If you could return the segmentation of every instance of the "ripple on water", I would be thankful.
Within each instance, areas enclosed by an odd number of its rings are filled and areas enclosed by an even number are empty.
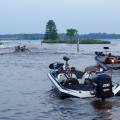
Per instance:
[[[76,53],[76,45],[43,45],[41,49],[35,42],[31,53],[8,53],[14,50],[10,48],[2,51],[5,53],[0,53],[0,77],[1,75],[0,82],[1,86],[0,87],[0,120],[74,120],[98,120],[103,119],[110,120],[114,119],[119,120],[119,114],[120,106],[119,97],[115,97],[110,99],[105,102],[97,101],[94,99],[83,99],[75,98],[61,99],[56,95],[51,86],[51,83],[47,77],[48,67],[49,64],[56,61],[65,62],[62,60],[63,56],[69,56],[71,60],[70,59],[70,64],[80,69],[90,65],[94,65],[96,63],[94,60],[94,52],[97,48],[98,52],[105,45],[80,45],[80,53]],[[113,77],[119,81],[119,72],[113,72]],[[119,44],[116,44],[115,51],[119,52]],[[88,63],[89,60],[89,65]]]

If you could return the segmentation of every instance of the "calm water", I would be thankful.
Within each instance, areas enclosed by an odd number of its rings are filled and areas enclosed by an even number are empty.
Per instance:
[[[102,50],[104,45],[84,45],[80,45],[80,53],[76,53],[76,45],[54,44],[53,45],[43,44],[42,47],[40,41],[24,41],[24,43],[33,51],[29,53],[14,53],[13,45],[19,44],[20,41],[16,41],[15,43],[11,42],[9,47],[1,48],[0,51],[0,109],[0,120],[81,120],[102,120],[100,119],[107,120],[118,120],[120,115],[119,113],[120,107],[120,97],[115,97],[110,99],[105,102],[101,102],[92,98],[90,99],[69,98],[69,99],[62,100],[57,97],[52,88],[52,85],[50,81],[47,76],[47,72],[49,71],[48,66],[51,63],[57,61],[61,61],[63,62],[62,58],[65,54],[71,58],[70,63],[71,64],[81,70],[90,65],[95,65],[94,56],[94,52],[98,50]],[[120,42],[113,41],[111,45],[105,45],[110,47],[110,50],[116,54],[120,54]],[[120,77],[119,71],[112,74],[114,79],[114,80],[119,82],[119,75]]]

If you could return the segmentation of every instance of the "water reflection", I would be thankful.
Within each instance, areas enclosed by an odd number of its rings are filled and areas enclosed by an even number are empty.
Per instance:
[[[107,120],[112,120],[112,109],[113,105],[112,102],[109,101],[95,100],[91,102],[92,105],[95,111],[96,117],[92,119],[94,120],[98,120],[100,119]]]

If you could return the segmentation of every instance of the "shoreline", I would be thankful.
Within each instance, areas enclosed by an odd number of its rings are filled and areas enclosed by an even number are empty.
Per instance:
[[[81,39],[80,41],[79,39],[79,44],[111,44],[111,42],[109,41],[103,40],[89,39]],[[78,44],[78,41],[76,40],[43,40],[42,43],[55,44]]]

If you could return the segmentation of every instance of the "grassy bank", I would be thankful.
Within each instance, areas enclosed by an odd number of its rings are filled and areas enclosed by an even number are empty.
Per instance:
[[[83,44],[109,44],[112,42],[108,41],[101,40],[91,39],[83,39],[78,41],[80,42],[78,43]],[[71,44],[75,44],[78,42],[75,40],[45,40],[41,42],[44,43],[62,43]]]

